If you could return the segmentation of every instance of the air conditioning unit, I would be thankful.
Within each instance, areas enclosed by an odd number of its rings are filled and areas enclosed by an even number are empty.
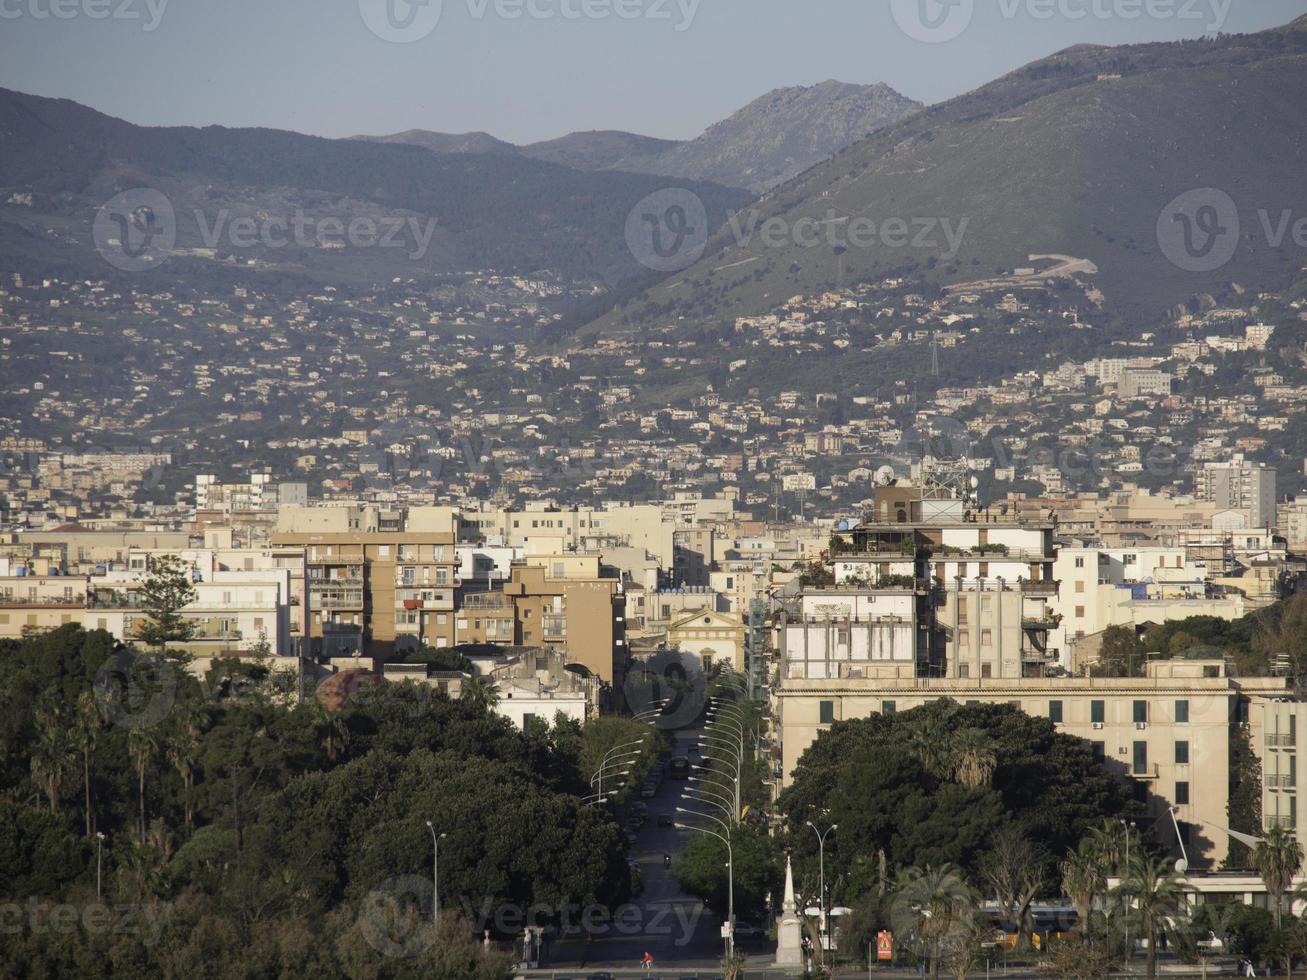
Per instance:
[[[1136,730],[1146,730],[1148,726],[1146,722],[1136,722],[1135,725]]]
[[[1095,730],[1102,730],[1104,727],[1104,722],[1093,722],[1091,727]]]

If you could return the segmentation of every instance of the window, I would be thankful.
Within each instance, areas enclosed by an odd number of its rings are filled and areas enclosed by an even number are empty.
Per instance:
[[[883,714],[894,714],[896,711],[896,702],[891,700],[882,701],[881,709]]]
[[[1175,742],[1175,763],[1186,765],[1190,763],[1190,743],[1186,740],[1179,740]]]
[[[1085,568],[1085,561],[1084,557],[1077,557],[1075,560],[1075,568],[1080,569]]]
[[[1180,781],[1175,784],[1174,801],[1176,805],[1188,805],[1190,801],[1190,784],[1186,781]]]
[[[1148,722],[1148,706],[1146,701],[1136,699],[1133,703],[1133,720],[1136,724]]]
[[[1133,770],[1134,774],[1141,775],[1146,774],[1148,769],[1148,754],[1146,741],[1135,741],[1133,744]]]
[[[1081,605],[1077,605],[1075,608],[1074,617],[1078,619],[1083,619],[1085,616],[1085,606]]]
[[[1049,702],[1048,711],[1050,721],[1056,724],[1063,723],[1063,702],[1059,700]]]
[[[1106,755],[1105,752],[1105,743],[1101,741],[1092,741],[1091,746],[1092,756],[1095,763],[1101,764],[1105,762]]]
[[[834,720],[834,702],[830,700],[822,700],[819,704],[819,722],[822,724],[831,724]]]
[[[981,666],[981,675],[982,679],[987,679],[992,677],[992,665],[988,663],[983,663]]]
[[[1175,701],[1175,722],[1179,724],[1187,724],[1189,721],[1189,701],[1186,699]]]
[[[1078,594],[1083,594],[1085,591],[1085,581],[1077,581],[1075,584],[1075,592]]]
[[[1101,700],[1093,700],[1091,703],[1091,722],[1097,724],[1103,724],[1105,721],[1105,701]]]
[[[969,678],[969,664],[959,664],[959,677],[964,679]]]

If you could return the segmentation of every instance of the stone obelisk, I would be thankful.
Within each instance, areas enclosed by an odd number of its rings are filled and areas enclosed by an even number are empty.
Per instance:
[[[781,917],[778,929],[778,942],[776,960],[776,967],[801,973],[804,967],[804,956],[802,946],[802,926],[795,896],[791,862],[787,854],[785,885]]]

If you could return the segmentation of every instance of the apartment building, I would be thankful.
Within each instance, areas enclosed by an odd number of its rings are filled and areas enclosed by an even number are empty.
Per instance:
[[[54,629],[69,623],[81,623],[90,598],[88,577],[52,574],[48,566],[39,575],[25,563],[16,563],[7,558],[0,558],[0,639],[19,639],[27,632]]]
[[[821,676],[837,676],[841,670],[857,670],[855,650],[895,651],[890,660],[913,663],[922,675],[988,678],[1038,676],[1060,665],[1060,650],[1048,642],[1057,622],[1049,604],[1058,594],[1053,572],[1055,556],[1051,523],[1024,522],[1006,515],[964,510],[961,499],[925,495],[920,487],[897,484],[877,489],[869,519],[840,536],[844,543],[828,561],[836,590],[807,589],[797,608],[790,608],[780,637],[786,671],[822,671]],[[834,627],[834,643],[812,645],[812,632]],[[788,654],[800,635],[806,645],[802,662]],[[792,630],[792,622],[815,622],[815,630]],[[853,635],[869,634],[862,647],[852,646]],[[901,636],[912,636],[911,655]],[[814,662],[828,656],[827,667]]]
[[[295,652],[291,627],[291,569],[266,569],[251,571],[220,571],[211,573],[208,579],[191,583],[197,597],[180,611],[195,632],[191,640],[169,645],[198,657],[242,655],[265,648],[271,656],[292,656]],[[136,572],[116,571],[89,580],[95,600],[84,609],[80,620],[86,629],[104,629],[123,643],[134,642],[144,618],[138,600],[141,577]]]
[[[602,508],[559,508],[544,503],[521,510],[495,510],[465,511],[459,517],[460,542],[527,549],[558,554],[570,551],[592,551],[607,547],[638,548],[653,556],[662,567],[671,569],[674,561],[674,524],[659,505],[609,505]]]
[[[1200,615],[1230,620],[1243,616],[1247,610],[1244,596],[1237,593],[1218,595],[1209,584],[1207,565],[1188,548],[1182,545],[1169,547],[1101,548],[1077,547],[1061,548],[1054,564],[1054,576],[1061,586],[1051,605],[1058,622],[1051,642],[1061,651],[1063,667],[1077,673],[1096,646],[1095,638],[1110,626],[1137,626]]]
[[[345,656],[355,652],[379,657],[424,645],[447,648],[457,642],[454,618],[456,590],[460,587],[455,516],[448,508],[416,507],[402,513],[382,512],[372,508],[285,508],[279,515],[273,548],[304,548],[308,583],[308,618],[306,631],[310,651],[321,656]]]
[[[1301,820],[1292,801],[1302,787],[1292,758],[1307,746],[1300,743],[1307,704],[1282,700],[1289,694],[1285,679],[1227,678],[1222,660],[1152,662],[1144,678],[928,678],[917,676],[908,664],[883,664],[878,672],[830,678],[787,676],[773,696],[781,741],[779,763],[783,785],[789,785],[799,759],[820,733],[839,721],[915,708],[942,698],[967,703],[1010,704],[1033,716],[1049,718],[1059,731],[1085,740],[1112,771],[1131,781],[1155,823],[1155,836],[1160,842],[1174,841],[1167,808],[1175,806],[1192,867],[1215,868],[1225,857],[1229,848],[1228,814],[1230,742],[1235,726],[1247,724],[1252,744],[1267,773],[1264,808],[1267,819]],[[1268,735],[1274,737],[1275,748],[1267,748]]]
[[[1277,520],[1276,505],[1277,496],[1276,485],[1277,474],[1274,468],[1247,460],[1243,454],[1235,454],[1229,461],[1205,463],[1195,471],[1195,495],[1200,499],[1215,503],[1219,506],[1248,510],[1250,526],[1256,528],[1274,528]]]
[[[621,685],[627,657],[625,595],[619,578],[605,574],[597,554],[532,555],[513,565],[509,579],[498,590],[462,594],[456,618],[456,642],[460,644],[495,644],[507,646],[544,647],[560,651],[568,663],[581,665],[609,686]]]

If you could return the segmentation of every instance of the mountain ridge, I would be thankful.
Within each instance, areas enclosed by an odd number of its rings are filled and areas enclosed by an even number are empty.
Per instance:
[[[611,170],[707,181],[759,193],[774,187],[885,125],[921,110],[922,106],[882,82],[866,85],[829,80],[809,86],[791,86],[771,90],[707,129],[699,137],[684,141],[658,139],[620,130],[579,131],[554,139],[518,146],[495,139],[497,145],[533,158],[594,172]],[[413,130],[381,137],[354,137],[360,139],[421,145],[435,152],[459,152],[459,142],[474,136],[496,139],[485,134],[450,134]]]
[[[1259,208],[1291,208],[1307,196],[1307,111],[1307,17],[1299,27],[1195,41],[1104,47],[1077,45],[1015,70],[976,89],[892,124],[770,191],[750,210],[749,227],[777,218],[782,228],[854,218],[969,221],[965,244],[953,258],[935,251],[873,244],[854,248],[823,241],[816,247],[801,247],[786,237],[774,248],[723,229],[696,263],[590,325],[596,332],[621,334],[673,322],[712,324],[771,311],[790,296],[904,275],[931,288],[1008,276],[1036,255],[1067,255],[1097,268],[1095,276],[1080,277],[1102,291],[1112,314],[1155,318],[1201,294],[1218,294],[1231,285],[1272,288],[1290,277],[1291,256],[1256,238]],[[1187,190],[1213,187],[1237,202],[1245,233],[1229,263],[1205,272],[1179,268],[1162,253],[1157,230],[1165,208]]]

